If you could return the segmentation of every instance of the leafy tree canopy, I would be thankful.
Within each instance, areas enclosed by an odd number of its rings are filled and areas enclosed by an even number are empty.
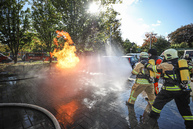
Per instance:
[[[124,51],[124,54],[130,53],[134,53],[139,52],[138,49],[139,48],[134,42],[130,42],[129,39],[127,39],[123,42],[122,46]]]
[[[162,52],[170,47],[170,45],[169,41],[166,40],[165,37],[160,35],[160,36],[155,37],[157,38],[157,41],[154,43],[153,43],[151,48],[153,48],[157,50],[158,55],[160,55]],[[149,48],[149,46],[147,45],[145,45],[141,47],[142,51],[148,52]]]
[[[35,30],[36,34],[36,35],[40,40],[41,42],[46,44],[47,51],[50,52],[53,50],[53,40],[56,35],[56,31],[61,18],[61,15],[52,4],[51,0],[33,0],[32,11],[32,16],[33,26]],[[50,61],[51,63],[51,60]]]
[[[1,21],[0,28],[0,39],[1,43],[6,44],[8,45],[10,49],[14,59],[14,63],[17,63],[17,56],[18,52],[22,47],[25,43],[24,41],[26,36],[25,34],[29,28],[29,9],[28,9],[24,11],[23,9],[24,3],[25,5],[26,0],[7,0],[5,1],[1,1],[0,6],[0,23]]]
[[[173,44],[181,44],[183,42],[187,42],[189,47],[193,47],[192,42],[193,44],[193,25],[192,23],[187,25],[186,25],[179,28],[173,32],[168,35],[170,43],[171,42],[173,42]]]

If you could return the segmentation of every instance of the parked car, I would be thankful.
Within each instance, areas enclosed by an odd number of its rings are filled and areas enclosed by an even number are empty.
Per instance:
[[[27,53],[23,55],[22,60],[23,61],[39,61],[37,60],[49,61],[50,58],[49,55],[48,55],[45,53]]]
[[[4,55],[5,54],[0,53],[0,62],[5,63],[11,62],[13,60],[9,57]]]
[[[127,53],[126,56],[135,56],[135,58],[139,59],[140,57],[139,58],[140,53]]]
[[[133,69],[135,65],[138,61],[138,59],[134,56],[123,56],[121,57],[127,58],[132,67]]]

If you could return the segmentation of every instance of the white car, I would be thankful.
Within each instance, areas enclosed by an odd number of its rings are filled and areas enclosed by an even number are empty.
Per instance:
[[[193,49],[191,50],[185,50],[183,56],[184,59],[185,57],[186,56],[184,55],[189,54],[189,56],[193,61]]]

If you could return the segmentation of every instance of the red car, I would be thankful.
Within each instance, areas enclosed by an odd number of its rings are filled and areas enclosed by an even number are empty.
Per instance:
[[[4,55],[5,54],[0,53],[0,62],[5,63],[11,62],[13,60],[9,57]]]
[[[23,55],[22,60],[25,61],[36,61],[40,60],[49,61],[50,59],[49,55],[48,55],[45,53],[25,53],[27,54]]]

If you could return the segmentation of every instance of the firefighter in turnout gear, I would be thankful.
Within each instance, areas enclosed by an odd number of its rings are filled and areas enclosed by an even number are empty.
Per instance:
[[[154,66],[150,64],[145,64],[145,67],[155,72],[160,72],[162,77],[164,81],[164,83],[161,90],[157,96],[152,106],[152,109],[150,113],[150,117],[157,119],[159,118],[162,108],[169,102],[174,99],[178,109],[185,122],[184,122],[186,126],[186,129],[193,129],[193,117],[189,106],[190,102],[190,94],[191,90],[188,83],[190,81],[190,77],[189,75],[187,62],[183,59],[179,60],[178,57],[177,51],[174,49],[168,49],[163,52],[163,54],[166,61],[166,62],[159,64],[161,65]]]
[[[162,60],[158,58],[157,54],[157,50],[155,49],[149,49],[148,53],[149,55],[149,60],[153,59],[155,63],[155,65],[161,64]],[[158,82],[160,77],[160,73],[155,73],[154,82],[155,96],[156,94],[156,97],[159,92]]]
[[[189,54],[186,54],[184,59],[187,60],[188,64],[191,63],[191,59],[192,60],[189,56]]]
[[[132,106],[134,105],[138,95],[143,91],[145,91],[148,97],[149,101],[150,104],[152,105],[154,101],[155,97],[154,92],[154,88],[152,79],[150,78],[150,74],[148,70],[145,67],[144,69],[144,64],[147,63],[148,63],[148,53],[146,52],[141,52],[139,58],[140,56],[140,62],[138,62],[132,72],[132,74],[136,75],[136,80],[133,86],[132,87],[131,94],[130,92],[130,97],[128,101],[126,101],[126,105],[132,105]]]

